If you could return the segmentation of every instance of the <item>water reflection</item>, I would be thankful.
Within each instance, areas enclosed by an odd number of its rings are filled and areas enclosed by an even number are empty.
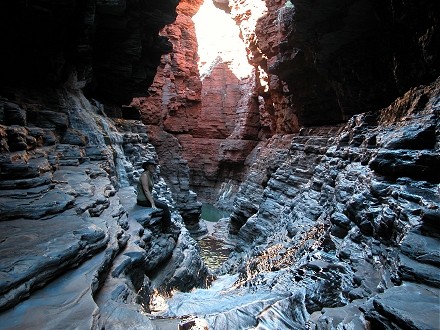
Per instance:
[[[210,204],[203,204],[201,218],[206,223],[208,230],[208,235],[207,235],[197,241],[201,249],[201,255],[206,265],[211,271],[215,271],[219,267],[227,260],[232,248],[231,242],[227,242],[228,232],[228,222],[226,218],[229,216],[229,212],[221,210]]]
[[[231,249],[225,246],[224,242],[217,239],[211,236],[208,236],[198,241],[198,243],[201,249],[201,255],[207,267],[212,271],[216,270],[221,264],[227,260],[230,253]]]

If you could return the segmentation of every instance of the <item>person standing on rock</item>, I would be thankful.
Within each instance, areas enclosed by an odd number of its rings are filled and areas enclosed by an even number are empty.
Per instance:
[[[164,231],[170,229],[171,225],[171,214],[168,205],[158,200],[153,198],[152,193],[153,188],[154,184],[153,175],[156,169],[157,163],[153,160],[148,160],[141,165],[144,171],[141,175],[137,187],[137,204],[141,206],[151,207],[155,210],[161,209],[163,212],[163,222],[162,226]]]

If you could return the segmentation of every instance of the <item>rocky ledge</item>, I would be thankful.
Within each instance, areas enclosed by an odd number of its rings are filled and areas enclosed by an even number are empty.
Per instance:
[[[146,127],[137,121],[111,120],[104,115],[103,106],[89,102],[80,91],[46,90],[35,96],[28,92],[21,94],[17,90],[15,100],[2,99],[0,103],[0,177],[0,236],[0,316],[2,327],[14,329],[21,328],[57,329],[73,327],[82,329],[89,328],[147,327],[153,325],[148,316],[150,295],[156,290],[166,292],[172,289],[188,290],[195,286],[204,286],[208,272],[197,252],[198,248],[183,224],[168,187],[163,179],[156,183],[154,193],[171,205],[173,222],[180,229],[169,234],[160,232],[161,216],[150,209],[137,206],[134,184],[139,176],[140,166],[145,159],[157,157],[154,147],[149,143]]]
[[[311,323],[315,329],[337,328],[342,325],[355,328],[416,329],[434,329],[440,327],[438,318],[440,286],[439,258],[440,234],[437,224],[440,219],[439,176],[436,169],[440,166],[439,141],[439,119],[440,79],[432,84],[413,89],[377,114],[367,113],[353,117],[336,135],[323,128],[303,130],[299,135],[292,137],[290,147],[278,155],[278,161],[263,156],[253,167],[236,200],[235,211],[231,218],[231,229],[238,232],[239,246],[222,271],[241,274],[235,285],[250,291],[267,289],[285,298],[262,309],[254,320],[259,325],[284,323],[293,328],[301,328]],[[268,160],[277,165],[263,179],[258,167]],[[270,317],[280,313],[285,316],[279,321]],[[292,310],[287,317],[279,308]]]
[[[205,320],[212,329],[370,329],[439,329],[440,261],[439,248],[440,233],[438,225],[440,218],[439,177],[435,170],[439,167],[439,119],[440,79],[430,85],[412,89],[388,107],[375,114],[367,113],[353,117],[346,125],[337,127],[320,127],[304,129],[298,134],[274,138],[253,155],[255,160],[236,198],[234,211],[230,220],[230,228],[237,241],[235,249],[218,273],[219,277],[210,288],[175,295],[163,315],[175,317],[192,313]]]

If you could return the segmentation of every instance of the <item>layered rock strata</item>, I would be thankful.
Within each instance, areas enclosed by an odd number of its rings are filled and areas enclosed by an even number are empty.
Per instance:
[[[271,62],[280,52],[280,46],[286,35],[285,26],[280,23],[279,16],[290,10],[289,1],[260,0],[256,1],[230,0],[229,4],[231,16],[240,28],[240,34],[246,47],[248,61],[255,69],[255,77],[256,83],[253,89],[254,96],[258,99],[259,110],[262,120],[262,136],[269,137],[274,134],[285,134],[296,133],[300,128],[296,109],[292,104],[291,97],[292,93],[285,82],[276,73],[268,71]]]
[[[161,214],[150,209],[137,206],[134,186],[140,174],[140,166],[145,159],[157,158],[156,150],[150,142],[148,129],[139,121],[111,120],[105,114],[117,117],[134,117],[132,108],[120,106],[130,102],[133,96],[146,95],[162,54],[171,50],[171,45],[158,31],[176,18],[177,0],[154,3],[143,1],[63,1],[2,3],[0,12],[3,31],[1,42],[8,45],[3,52],[0,80],[0,208],[1,251],[0,268],[0,315],[2,327],[55,329],[71,327],[89,329],[122,327],[155,328],[148,314],[150,296],[158,290],[167,292],[175,288],[185,290],[204,284],[208,271],[199,257],[198,248],[183,225],[169,188],[159,173],[154,190],[154,195],[170,204],[174,224],[178,230],[165,235],[160,229]]]
[[[201,86],[196,63],[197,53],[197,43],[194,33],[194,27],[190,17],[195,14],[201,2],[182,1],[177,8],[178,14],[175,23],[167,26],[161,33],[167,36],[173,44],[174,53],[163,56],[153,83],[150,87],[148,98],[135,98],[131,105],[140,110],[141,120],[149,126],[152,140],[157,149],[162,169],[162,173],[169,184],[178,208],[188,228],[194,233],[206,232],[206,228],[200,227],[199,220],[201,209],[201,203],[197,201],[197,196],[191,189],[189,171],[187,161],[181,154],[182,147],[177,139],[163,128],[166,119],[169,111],[176,112],[181,105],[190,108],[200,100]],[[185,126],[185,122],[181,122],[177,125]]]
[[[286,329],[333,329],[341,328],[364,329],[436,329],[440,326],[438,318],[440,287],[438,246],[440,234],[436,224],[439,219],[439,176],[434,172],[440,159],[438,126],[439,118],[440,79],[432,84],[412,89],[388,107],[376,113],[367,113],[353,117],[346,125],[335,127],[321,127],[304,129],[297,135],[273,138],[271,151],[262,149],[237,195],[236,211],[230,222],[239,228],[235,250],[219,272],[220,276],[209,289],[198,289],[188,293],[178,293],[168,301],[168,308],[161,316],[174,317],[191,314],[203,319],[212,329],[247,328]],[[246,222],[240,227],[237,220],[242,215]],[[390,154],[404,156],[390,158]]]
[[[307,129],[290,139],[291,145],[274,154],[262,154],[251,168],[247,179],[239,191],[231,221],[232,228],[238,231],[236,250],[222,269],[224,273],[241,274],[231,285],[230,295],[245,295],[254,291],[275,293],[279,298],[267,297],[275,300],[266,304],[240,305],[234,311],[222,312],[208,318],[212,325],[254,326],[325,329],[342,325],[355,328],[398,328],[433,329],[439,326],[438,316],[440,287],[438,251],[440,236],[435,224],[439,217],[440,201],[438,197],[440,178],[436,172],[440,161],[438,128],[439,116],[440,80],[432,84],[413,89],[378,113],[367,113],[353,117],[345,127]],[[268,174],[267,163],[277,164]],[[239,317],[247,311],[254,316],[250,318]]]
[[[171,206],[173,221],[181,233],[164,234],[161,230],[161,215],[151,209],[137,206],[134,186],[140,174],[140,166],[145,159],[158,158],[155,150],[149,141],[146,127],[138,121],[112,120],[103,115],[103,107],[92,104],[78,91],[46,89],[34,94],[28,91],[16,91],[14,100],[1,100],[0,207],[1,254],[0,265],[0,320],[5,329],[14,327],[56,329],[71,323],[80,328],[100,328],[123,324],[138,327],[153,327],[149,317],[149,298],[154,290],[188,289],[204,284],[208,272],[197,252],[198,248],[184,227],[168,187],[163,179],[158,180],[153,193]]]
[[[233,63],[233,54],[229,54],[227,49],[210,63],[199,64],[209,68],[200,73],[197,64],[197,43],[195,27],[191,17],[195,15],[201,3],[194,4],[183,0],[178,7],[179,14],[175,23],[163,30],[163,34],[168,36],[174,47],[174,54],[163,56],[162,61],[148,97],[134,100],[133,105],[139,108],[144,122],[159,127],[154,131],[165,132],[156,134],[167,141],[156,140],[156,145],[169,145],[173,139],[170,134],[175,136],[177,145],[172,149],[180,151],[174,155],[175,160],[170,159],[169,153],[158,148],[160,158],[171,164],[169,173],[164,167],[164,175],[173,176],[173,169],[181,163],[180,159],[185,160],[189,169],[177,171],[188,171],[191,188],[205,201],[216,202],[223,196],[224,205],[230,208],[231,200],[224,197],[231,191],[236,191],[246,171],[245,159],[259,140],[271,135],[273,131],[272,119],[268,111],[263,111],[258,96],[254,91],[257,87],[254,70],[248,77],[240,79],[234,69],[238,65]],[[224,39],[219,39],[218,44],[230,42]],[[239,30],[235,36],[238,40]]]
[[[439,63],[435,50],[439,42],[438,24],[435,18],[440,6],[430,3],[420,7],[411,3],[387,4],[374,4],[369,1],[354,1],[341,4],[311,4],[298,1],[215,1],[217,7],[225,9],[237,23],[247,52],[248,61],[254,68],[250,80],[221,83],[222,78],[232,75],[223,68],[232,64],[220,56],[208,73],[203,72],[199,78],[195,65],[182,62],[196,57],[196,42],[194,34],[184,33],[193,30],[193,25],[182,18],[170,34],[177,55],[163,59],[164,73],[158,75],[152,95],[138,104],[145,122],[159,126],[169,133],[184,136],[178,140],[186,154],[179,156],[188,161],[191,186],[203,199],[217,201],[225,191],[215,192],[220,188],[234,186],[234,191],[248,168],[243,162],[233,164],[234,171],[227,169],[230,160],[222,155],[222,150],[215,141],[207,144],[206,140],[219,137],[229,143],[228,138],[261,141],[275,134],[297,133],[302,125],[308,126],[333,124],[345,121],[354,114],[383,107],[411,86],[431,81],[438,75]],[[193,7],[187,19],[198,10],[200,3],[183,2],[186,9]],[[233,124],[226,119],[232,114],[238,128],[231,132],[223,129]],[[238,103],[234,111],[220,96],[227,94],[227,99]],[[200,160],[200,144],[207,156]],[[164,98],[159,86],[165,86]],[[162,108],[160,115],[152,109]],[[208,121],[203,113],[210,115]],[[197,140],[200,135],[205,141]]]

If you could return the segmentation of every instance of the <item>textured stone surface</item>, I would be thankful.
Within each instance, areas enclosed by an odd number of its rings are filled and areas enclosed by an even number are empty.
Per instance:
[[[199,222],[202,204],[197,199],[197,195],[191,190],[190,185],[189,169],[187,165],[187,161],[181,157],[181,147],[178,141],[175,137],[156,126],[149,125],[149,136],[157,151],[160,156],[161,172],[165,179],[168,183],[171,190],[178,209],[184,220],[186,227],[193,233],[200,232],[206,232],[206,229],[201,228],[201,224]]]
[[[149,312],[149,298],[154,290],[188,290],[195,286],[204,286],[208,271],[201,259],[194,241],[184,227],[169,188],[163,179],[158,175],[153,194],[170,204],[174,224],[178,230],[164,235],[161,229],[161,215],[148,208],[137,206],[134,186],[139,178],[141,165],[146,159],[157,158],[156,150],[149,142],[146,127],[138,121],[112,120],[99,114],[102,110],[92,104],[78,91],[72,93],[48,89],[38,97],[49,101],[37,104],[25,91],[17,91],[14,100],[2,101],[2,151],[0,155],[0,230],[2,239],[0,245],[0,318],[4,328],[29,328],[59,329],[69,324],[82,328],[151,327],[155,326],[145,314]],[[56,113],[69,124],[69,128],[56,124],[50,130],[46,128],[47,121],[24,110],[27,126],[7,125],[9,116],[14,116],[18,111],[8,112],[3,109],[26,109],[50,107],[51,118],[56,118]]]
[[[212,202],[218,201],[232,185],[235,191],[247,167],[245,159],[257,141],[271,135],[276,129],[276,119],[263,109],[255,89],[259,88],[255,78],[255,71],[246,63],[236,63],[244,50],[228,45],[234,42],[225,39],[226,37],[238,39],[239,32],[232,19],[226,20],[223,34],[214,29],[216,36],[211,40],[204,40],[207,44],[199,44],[200,62],[197,68],[197,43],[195,26],[191,19],[201,4],[183,0],[178,7],[179,14],[175,22],[162,31],[173,42],[174,54],[164,56],[153,84],[150,88],[150,97],[134,99],[133,105],[140,109],[143,121],[177,137],[178,141],[174,141],[168,134],[162,133],[155,134],[163,140],[155,140],[155,145],[174,145],[173,150],[179,151],[175,155],[175,160],[171,160],[168,151],[158,148],[159,157],[168,159],[171,164],[178,164],[183,160],[187,162],[191,189],[195,191],[201,199]],[[206,2],[201,9],[211,15],[226,15],[222,11],[213,9]],[[169,169],[164,166],[164,175],[172,178],[175,166]],[[218,55],[212,54],[220,45],[225,45]],[[242,73],[244,67],[252,69],[248,74]]]
[[[109,120],[102,114],[118,115],[128,109],[84,98],[81,89],[88,86],[88,92],[124,101],[147,87],[159,55],[168,46],[158,34],[159,27],[173,18],[162,14],[177,5],[177,1],[152,3],[149,11],[144,1],[78,2],[1,4],[2,29],[5,60],[2,64],[0,114],[0,196],[2,240],[1,269],[2,325],[8,327],[58,329],[72,323],[82,328],[152,328],[166,325],[150,319],[149,306],[154,295],[205,284],[207,272],[200,259],[198,248],[185,229],[173,198],[180,189],[179,202],[198,206],[189,188],[192,179],[181,149],[184,144],[191,160],[201,168],[198,184],[211,177],[206,194],[231,193],[224,205],[234,197],[236,189],[242,180],[230,224],[238,246],[218,273],[232,273],[219,277],[209,289],[177,294],[169,304],[168,317],[199,314],[214,328],[385,328],[438,329],[438,300],[439,180],[437,176],[439,144],[438,111],[439,83],[413,88],[438,77],[438,3],[347,1],[230,1],[230,12],[239,25],[254,71],[250,79],[242,81],[225,62],[215,62],[210,75],[203,75],[207,89],[200,83],[195,62],[195,41],[189,16],[194,15],[200,1],[182,1],[180,26],[167,27],[177,53],[162,58],[163,75],[151,91],[154,102],[142,118],[157,127],[146,127],[137,121]],[[178,233],[159,233],[160,215],[135,205],[133,184],[139,176],[142,160],[158,157],[152,142],[158,145],[170,187],[159,177],[153,194],[170,203]],[[373,110],[351,118],[344,126],[300,128],[299,124],[336,123],[364,110]],[[139,58],[139,27],[145,34],[143,54],[154,58]],[[64,82],[65,89],[47,89],[47,83],[59,85]],[[36,89],[16,89],[25,82]],[[228,12],[224,0],[216,4]],[[379,110],[401,95],[389,108]],[[225,110],[211,115],[217,106]],[[23,252],[11,249],[10,242]],[[232,95],[228,101],[222,90]]]
[[[201,90],[201,83],[199,78],[196,60],[197,56],[197,42],[194,32],[194,24],[190,17],[196,13],[202,1],[181,1],[177,8],[178,15],[175,23],[169,25],[163,29],[162,33],[168,37],[173,45],[173,53],[162,57],[155,79],[149,89],[149,98],[137,98],[132,101],[132,105],[140,110],[142,122],[149,124],[150,137],[155,146],[159,156],[162,174],[169,184],[178,208],[185,222],[193,232],[200,231],[199,220],[202,205],[197,201],[197,195],[191,190],[190,183],[189,168],[186,160],[181,155],[181,146],[176,138],[164,129],[164,122],[173,117],[177,119],[177,123],[170,131],[175,132],[181,132],[186,130],[191,123],[191,119],[185,118],[192,108],[196,107],[200,100]]]
[[[406,154],[405,165],[412,166],[418,162],[420,152],[426,152],[438,156],[438,132],[432,137],[429,128],[438,126],[439,80],[429,85],[414,89],[377,114],[369,113],[353,117],[346,126],[327,131],[323,128],[304,130],[290,139],[291,143],[275,156],[258,158],[238,193],[230,223],[231,232],[238,232],[236,249],[223,268],[223,272],[240,273],[241,277],[231,287],[279,290],[281,295],[294,294],[305,287],[304,305],[311,318],[306,317],[316,329],[327,329],[330,323],[334,327],[345,326],[365,328],[438,328],[438,318],[432,317],[439,308],[438,298],[439,276],[438,251],[439,241],[438,230],[424,230],[426,218],[433,222],[439,209],[438,182],[436,175],[428,175],[419,180],[424,172],[408,176],[406,171],[396,171],[391,175],[375,170],[375,158],[390,147],[398,154]],[[277,164],[271,173],[266,170],[270,159],[272,164]],[[423,94],[423,107],[414,106],[416,102]],[[437,166],[435,162],[427,162],[427,171]],[[242,323],[250,322],[247,318],[243,318]],[[266,180],[262,180],[265,174],[269,174]]]
[[[253,1],[245,0],[231,0],[229,4],[232,16],[239,26],[241,35],[246,46],[248,59],[255,68],[255,85],[253,89],[254,97],[257,97],[262,129],[260,136],[276,134],[288,134],[298,132],[299,126],[295,107],[293,107],[290,98],[291,93],[286,83],[268,69],[272,61],[280,52],[281,43],[285,37],[285,26],[280,20],[283,14],[290,11],[290,7],[286,9],[288,1],[262,0]]]

